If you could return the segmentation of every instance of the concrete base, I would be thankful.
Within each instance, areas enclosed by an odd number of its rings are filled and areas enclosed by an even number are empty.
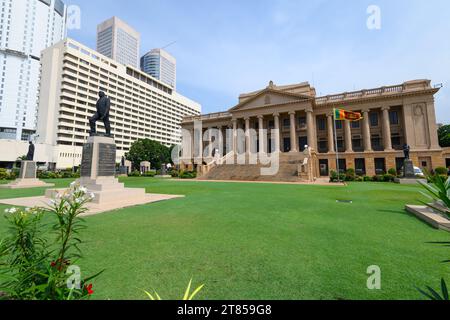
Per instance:
[[[8,184],[4,185],[0,185],[0,189],[18,189],[37,188],[52,187],[55,185],[53,184],[49,184],[42,181],[38,179],[16,179],[16,180]]]
[[[396,178],[394,181],[395,183],[409,185],[419,184],[420,182],[427,183],[427,180],[423,179],[411,178]]]
[[[88,216],[117,210],[138,205],[141,205],[170,200],[178,198],[182,198],[185,196],[175,195],[153,194],[145,194],[144,198],[139,201],[117,201],[113,203],[109,203],[100,205],[93,203],[88,203],[87,205],[88,211],[81,216]],[[33,197],[10,199],[0,199],[0,203],[12,206],[23,207],[48,207],[51,203],[51,199],[47,197],[43,196]],[[61,193],[67,190],[65,189],[61,189],[57,191]]]
[[[118,179],[111,177],[100,177],[95,180],[93,180],[86,178],[81,178],[78,182],[87,189],[89,193],[93,193],[95,196],[91,204],[101,207],[119,206],[126,206],[133,205],[137,203],[145,203],[146,197],[145,189],[125,188],[123,183],[119,183]],[[64,193],[67,189],[47,189],[45,195],[47,198],[54,198],[58,193],[60,194]]]
[[[450,232],[450,220],[438,213],[437,213],[429,207],[425,206],[407,205],[406,208],[407,211],[413,214],[420,219],[435,228],[445,230]]]

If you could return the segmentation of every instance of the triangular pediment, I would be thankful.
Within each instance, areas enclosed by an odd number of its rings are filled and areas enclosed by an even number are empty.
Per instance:
[[[229,110],[232,111],[238,111],[258,108],[262,108],[266,106],[279,105],[296,102],[302,102],[307,101],[312,98],[306,95],[296,94],[269,89],[266,89],[243,101],[236,106]]]

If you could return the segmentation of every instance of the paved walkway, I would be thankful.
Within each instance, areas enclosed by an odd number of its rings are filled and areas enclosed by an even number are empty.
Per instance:
[[[113,203],[107,206],[100,207],[90,202],[87,206],[89,211],[81,216],[88,216],[97,214],[121,209],[138,205],[148,204],[163,201],[179,198],[183,198],[185,196],[177,195],[153,194],[147,194],[144,201],[129,203],[124,202],[122,203]],[[3,204],[20,207],[46,207],[50,205],[51,199],[44,196],[39,196],[37,197],[32,197],[9,199],[0,199],[0,203]]]

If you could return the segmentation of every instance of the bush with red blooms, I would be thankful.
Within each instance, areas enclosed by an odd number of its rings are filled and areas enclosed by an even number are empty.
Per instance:
[[[68,191],[55,197],[48,208],[28,208],[24,210],[13,208],[5,210],[5,214],[9,227],[8,236],[0,241],[0,300],[71,300],[88,299],[94,294],[93,285],[90,281],[98,276],[101,272],[94,276],[83,279],[80,268],[75,264],[81,256],[79,246],[82,242],[79,236],[81,230],[85,229],[84,220],[79,216],[87,211],[86,204],[93,199],[93,194],[89,194],[85,188],[73,183]],[[49,231],[55,235],[55,241],[49,241],[48,236]],[[49,222],[53,217],[53,223]]]

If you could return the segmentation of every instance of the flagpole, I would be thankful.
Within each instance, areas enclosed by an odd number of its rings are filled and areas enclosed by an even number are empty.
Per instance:
[[[338,141],[337,137],[336,118],[336,109],[334,112],[334,132],[335,142],[336,160],[337,169],[338,179],[338,183],[340,183],[340,175],[339,158]]]

